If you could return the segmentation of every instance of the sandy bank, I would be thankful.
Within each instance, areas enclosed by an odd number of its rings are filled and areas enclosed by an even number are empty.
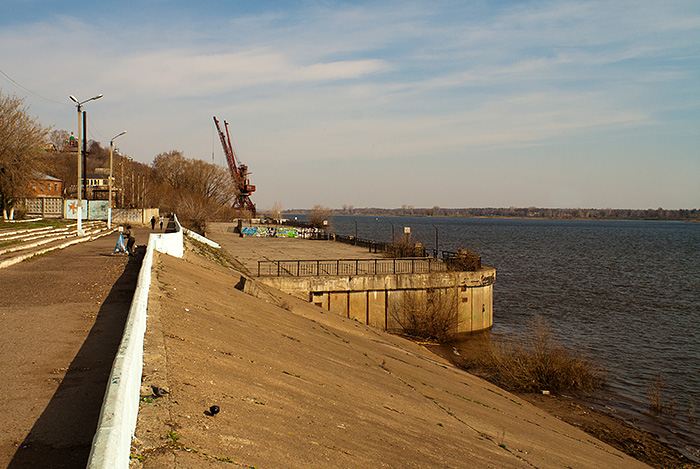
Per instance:
[[[161,255],[154,262],[143,382],[169,389],[168,396],[142,399],[134,449],[135,466],[154,467],[295,467],[648,467],[509,393],[460,370],[425,349],[410,342],[332,314],[278,292],[270,291],[266,299],[253,298],[233,288],[241,274],[187,251],[184,260]],[[215,416],[204,414],[214,404],[221,408]]]

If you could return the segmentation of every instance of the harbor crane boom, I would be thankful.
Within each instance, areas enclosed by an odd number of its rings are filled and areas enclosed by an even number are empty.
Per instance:
[[[249,196],[256,190],[255,186],[250,184],[249,177],[248,166],[237,160],[235,153],[231,144],[228,127],[228,123],[224,120],[224,125],[226,134],[224,134],[215,115],[214,120],[234,183],[236,194],[236,198],[233,204],[233,208],[239,210],[249,213],[253,219],[256,215],[256,208]]]

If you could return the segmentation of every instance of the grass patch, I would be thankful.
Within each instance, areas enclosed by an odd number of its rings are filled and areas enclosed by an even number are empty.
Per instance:
[[[232,269],[245,274],[249,274],[245,266],[236,259],[231,259],[226,251],[221,248],[217,248],[189,237],[185,237],[186,244],[189,249],[197,253],[201,256],[221,265],[223,267]]]

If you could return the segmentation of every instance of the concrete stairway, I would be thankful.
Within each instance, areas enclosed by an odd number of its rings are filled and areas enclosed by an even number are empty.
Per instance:
[[[78,236],[77,229],[77,223],[70,224],[62,227],[40,227],[14,230],[10,229],[0,231],[0,269],[21,262],[34,256],[44,254],[56,249],[61,249],[74,244],[89,241],[113,233],[117,228],[109,229],[104,221],[84,221],[83,226],[84,236]]]

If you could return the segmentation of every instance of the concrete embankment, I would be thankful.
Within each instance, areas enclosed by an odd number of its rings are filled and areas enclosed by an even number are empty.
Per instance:
[[[230,467],[230,462],[246,467],[642,467],[646,466],[506,392],[453,366],[412,342],[323,309],[259,283],[257,298],[237,290],[241,274],[215,260],[205,259],[206,250],[186,251],[183,259],[155,253],[148,308],[149,314],[145,340],[142,395],[131,464],[154,467]],[[169,394],[154,398],[150,385],[167,389]],[[311,248],[315,241],[296,240]],[[218,406],[219,412],[211,412],[211,406]]]

